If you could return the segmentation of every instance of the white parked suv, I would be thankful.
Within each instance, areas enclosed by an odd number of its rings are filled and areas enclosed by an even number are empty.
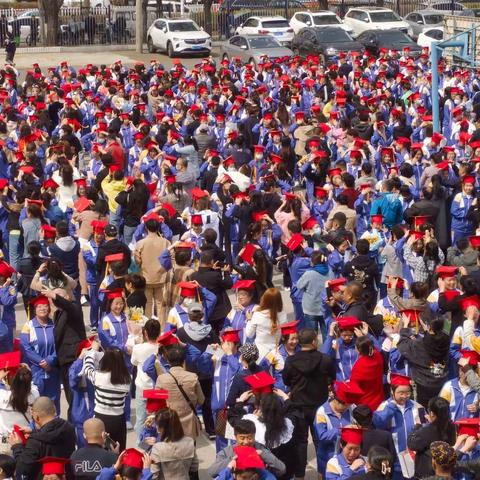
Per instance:
[[[349,33],[352,33],[352,29],[347,25],[345,25],[339,17],[332,11],[325,10],[323,11],[314,12],[306,11],[296,12],[291,18],[289,23],[296,35],[302,28],[309,27],[339,27],[345,30]]]
[[[171,57],[180,54],[196,54],[209,55],[212,48],[211,36],[207,33],[193,21],[189,19],[156,19],[147,31],[147,43],[149,52],[153,53],[158,49],[166,52]]]
[[[257,16],[250,17],[235,30],[235,35],[245,35],[252,34],[256,35],[260,34],[271,35],[275,37],[280,44],[288,46],[291,44],[294,36],[294,32],[286,19],[281,16],[263,17]]]
[[[353,29],[354,34],[357,35],[367,30],[385,30],[396,29],[406,33],[408,32],[409,24],[403,20],[400,16],[393,11],[387,8],[373,7],[361,7],[357,8],[350,8],[344,18],[344,23]]]

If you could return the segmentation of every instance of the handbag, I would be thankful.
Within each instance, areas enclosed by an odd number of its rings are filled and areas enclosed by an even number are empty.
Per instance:
[[[196,409],[192,402],[186,393],[182,386],[177,380],[175,376],[169,371],[169,375],[173,378],[180,392],[191,409],[195,417],[198,428],[198,434],[202,429],[202,425],[200,420],[197,414]]]

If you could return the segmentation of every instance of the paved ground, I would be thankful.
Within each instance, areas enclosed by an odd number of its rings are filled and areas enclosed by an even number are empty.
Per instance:
[[[144,53],[140,55],[133,51],[118,51],[108,52],[108,47],[105,47],[105,51],[101,52],[36,53],[18,53],[15,58],[16,67],[22,72],[27,69],[31,68],[32,63],[38,62],[44,71],[49,66],[57,65],[63,60],[68,60],[73,67],[80,67],[90,62],[98,65],[104,64],[108,65],[119,59],[125,64],[132,65],[136,61],[140,60],[148,63],[151,58],[158,58],[167,69],[172,65],[172,60],[165,55]],[[200,462],[200,478],[203,480],[208,478],[206,470],[215,457],[215,445],[202,435],[198,442],[198,454]],[[309,465],[306,478],[312,480],[318,477],[315,468],[314,449],[310,444],[309,453]],[[17,309],[17,327],[19,332],[27,318],[20,297]],[[288,314],[289,320],[293,320],[293,311],[288,292],[282,291],[284,306]],[[199,63],[200,58],[182,58],[182,63],[189,67]],[[135,437],[133,432],[129,432],[127,442],[129,447],[135,445]],[[274,281],[277,286],[281,286],[281,276],[277,272]],[[62,411],[66,413],[66,401],[62,395]],[[216,47],[212,53],[214,57],[219,56]],[[84,311],[84,317],[88,319],[88,306]],[[134,400],[132,406],[132,416],[135,411]],[[134,423],[134,416],[131,421]]]

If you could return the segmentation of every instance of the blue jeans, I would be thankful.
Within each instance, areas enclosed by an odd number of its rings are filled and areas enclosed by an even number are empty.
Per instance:
[[[323,315],[312,315],[304,313],[303,315],[304,319],[303,324],[301,328],[311,328],[318,332],[318,328],[320,325],[320,331],[324,342],[326,338],[326,327]]]
[[[88,289],[90,300],[90,326],[93,327],[98,328],[98,324],[100,312],[100,302],[98,297],[98,293],[96,284],[88,284]]]
[[[128,246],[131,242],[133,238],[135,232],[137,228],[138,227],[132,227],[125,225],[124,226],[124,231],[123,235],[124,239],[124,243]]]
[[[18,269],[18,262],[22,257],[19,251],[19,245],[20,233],[14,233],[10,232],[8,240],[8,254],[11,266],[16,270]]]

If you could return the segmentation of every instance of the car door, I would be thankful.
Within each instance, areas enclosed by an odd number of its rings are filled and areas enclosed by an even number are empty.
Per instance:
[[[154,45],[161,49],[166,49],[168,34],[167,21],[160,19],[155,21],[155,27],[156,41],[154,38]]]
[[[358,24],[358,32],[362,32],[369,29],[374,27],[371,26],[370,18],[368,13],[363,11],[359,11],[357,16]]]
[[[412,37],[417,38],[418,36],[421,32],[423,28],[423,17],[419,14],[415,13],[411,13],[407,18],[406,20],[407,20],[411,28]]]
[[[297,13],[292,16],[292,17],[289,23],[296,34],[300,29],[305,27],[305,25],[302,21],[305,15],[302,13]]]
[[[259,24],[258,20],[253,18],[250,18],[238,29],[238,33],[245,34],[254,34],[258,33],[258,24]]]
[[[241,37],[238,37],[238,43],[237,41],[238,48],[238,52],[239,50],[238,56],[240,56],[242,60],[242,62],[248,62],[252,56],[250,50],[249,52],[249,47],[248,43],[245,38]]]

